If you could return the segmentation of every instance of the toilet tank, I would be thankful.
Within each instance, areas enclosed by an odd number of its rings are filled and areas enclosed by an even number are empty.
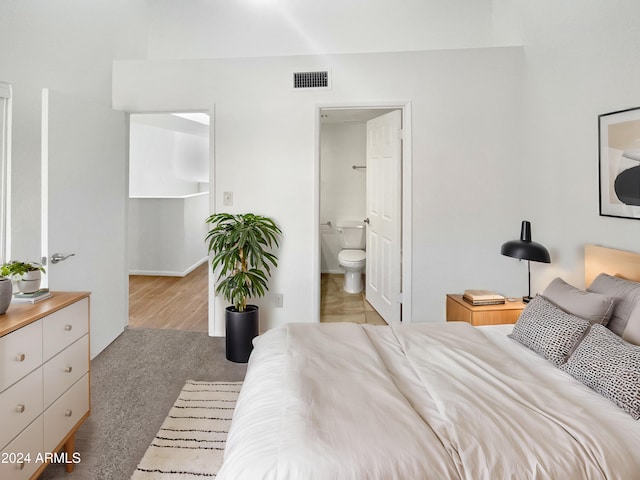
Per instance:
[[[364,222],[360,221],[342,221],[337,224],[336,228],[340,245],[344,249],[365,249],[366,242]]]

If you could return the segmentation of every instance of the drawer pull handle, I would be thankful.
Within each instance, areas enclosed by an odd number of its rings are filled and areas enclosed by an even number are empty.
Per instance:
[[[68,324],[64,326],[64,330],[67,331],[71,331],[72,329],[72,325]]]
[[[21,353],[16,356],[16,361],[21,362],[25,361],[26,357],[27,356],[23,353]]]
[[[23,461],[18,463],[16,468],[19,470],[23,470],[25,466],[25,462]]]
[[[72,371],[72,366],[69,366],[65,367],[64,371],[66,372],[64,373],[71,373]]]
[[[69,409],[65,411],[65,416],[67,417],[71,417],[72,415],[72,411],[73,410]]]
[[[24,404],[20,404],[16,406],[16,412],[19,413],[24,413],[25,411],[25,406]]]

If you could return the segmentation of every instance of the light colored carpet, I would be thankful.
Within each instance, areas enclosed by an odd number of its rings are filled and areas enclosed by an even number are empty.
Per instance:
[[[91,415],[77,432],[75,446],[81,457],[81,463],[77,464],[72,474],[66,473],[64,464],[52,464],[46,468],[39,480],[129,480],[152,440],[158,431],[187,380],[237,382],[244,378],[247,364],[236,364],[225,359],[225,339],[221,337],[209,337],[206,333],[152,329],[127,329],[91,362]]]
[[[222,464],[226,438],[242,382],[212,382],[188,381],[185,385],[162,425],[130,480],[176,480],[200,478],[214,478]]]

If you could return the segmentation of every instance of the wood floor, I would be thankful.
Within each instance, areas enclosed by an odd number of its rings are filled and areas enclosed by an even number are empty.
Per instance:
[[[384,325],[388,324],[384,320],[366,300],[364,291],[357,294],[351,294],[344,291],[343,287],[344,275],[332,274],[321,274],[321,305],[320,322],[341,322],[366,323],[378,325]]]
[[[148,276],[129,275],[129,328],[149,328],[183,330],[202,332],[208,332],[208,263],[204,263],[188,275],[184,277]]]
[[[208,272],[209,264],[205,263],[185,277],[143,276],[130,275],[129,280],[129,328],[146,328],[184,330],[200,332],[208,332]],[[386,323],[366,301],[363,294],[348,294],[342,289],[343,275],[335,275],[323,274],[321,284],[321,322],[349,322],[385,325]]]

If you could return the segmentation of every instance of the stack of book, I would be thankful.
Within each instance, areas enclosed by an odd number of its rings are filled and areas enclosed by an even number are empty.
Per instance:
[[[505,304],[505,297],[496,293],[492,291],[484,290],[465,290],[463,295],[463,299],[469,303],[475,306]]]
[[[47,289],[41,289],[37,291],[32,293],[26,293],[18,292],[13,294],[13,301],[20,303],[30,303],[32,304],[52,297],[51,292]]]

